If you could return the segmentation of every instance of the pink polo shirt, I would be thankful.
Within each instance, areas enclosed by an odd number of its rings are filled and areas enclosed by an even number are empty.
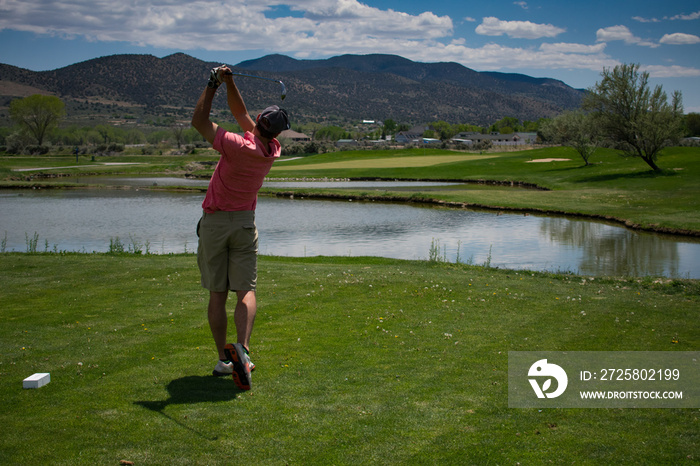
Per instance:
[[[280,143],[275,139],[270,142],[269,147],[263,147],[263,143],[250,132],[246,132],[244,136],[229,132],[219,127],[216,134],[213,146],[221,155],[219,162],[213,174],[202,206],[204,211],[208,213],[219,211],[254,211],[257,203],[257,195],[265,177],[269,172],[274,161],[280,157],[281,149]]]

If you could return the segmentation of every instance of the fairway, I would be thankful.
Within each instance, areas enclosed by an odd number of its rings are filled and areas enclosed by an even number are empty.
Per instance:
[[[415,168],[433,166],[458,162],[475,161],[499,157],[495,155],[472,155],[464,154],[462,155],[443,155],[400,157],[393,157],[351,160],[322,163],[301,164],[292,166],[286,165],[280,167],[274,165],[272,171],[279,170],[322,170],[368,168]]]
[[[686,464],[700,458],[698,409],[514,409],[508,407],[508,351],[695,351],[700,345],[698,280],[611,279],[516,271],[425,261],[403,261],[365,257],[305,258],[261,257],[259,265],[259,306],[251,349],[256,368],[251,392],[239,392],[231,379],[210,376],[216,357],[206,319],[206,292],[200,287],[195,255],[25,254],[0,254],[3,304],[0,308],[0,424],[0,459],[3,464],[117,464],[124,459],[138,464],[196,465],[519,464]],[[50,383],[38,389],[24,390],[22,380],[34,373],[50,373]]]

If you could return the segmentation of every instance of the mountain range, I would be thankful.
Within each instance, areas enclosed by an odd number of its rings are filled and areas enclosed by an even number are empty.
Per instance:
[[[284,81],[288,96],[281,102],[279,84],[242,77],[235,78],[251,114],[276,103],[287,109],[293,121],[300,123],[314,122],[340,125],[354,121],[392,119],[398,123],[421,123],[442,120],[452,123],[488,125],[504,117],[515,117],[523,121],[553,116],[565,110],[578,107],[585,91],[573,88],[558,80],[495,72],[478,72],[456,63],[419,63],[394,55],[373,54],[369,55],[345,55],[319,60],[300,60],[282,55],[270,55],[242,62],[232,67],[234,71],[257,75]],[[54,70],[37,72],[0,63],[0,107],[6,107],[11,99],[37,93],[57,95],[66,102],[68,114],[90,114],[92,119],[120,114],[161,116],[174,115],[186,120],[205,84],[210,69],[220,63],[204,62],[181,52],[161,58],[150,55],[115,55],[96,58]],[[214,109],[226,109],[223,96],[219,94]]]

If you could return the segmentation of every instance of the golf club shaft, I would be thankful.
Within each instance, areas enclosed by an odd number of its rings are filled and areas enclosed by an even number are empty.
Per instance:
[[[259,76],[236,72],[228,72],[225,74],[244,77],[254,78],[264,80],[271,81],[279,83],[282,87],[282,95],[281,97],[283,101],[286,96],[286,88],[284,84],[281,80],[276,80],[276,79]]]

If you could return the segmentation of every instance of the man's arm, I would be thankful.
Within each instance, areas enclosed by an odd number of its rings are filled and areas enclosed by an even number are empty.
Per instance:
[[[218,127],[215,123],[211,122],[210,115],[213,99],[217,89],[207,87],[202,93],[196,105],[193,115],[191,124],[209,143],[213,144]]]
[[[227,101],[231,112],[242,129],[244,131],[254,131],[255,123],[248,113],[246,106],[238,89],[233,80],[233,76],[229,74],[231,70],[227,67],[222,67],[223,77],[223,81],[226,85],[227,93]]]

